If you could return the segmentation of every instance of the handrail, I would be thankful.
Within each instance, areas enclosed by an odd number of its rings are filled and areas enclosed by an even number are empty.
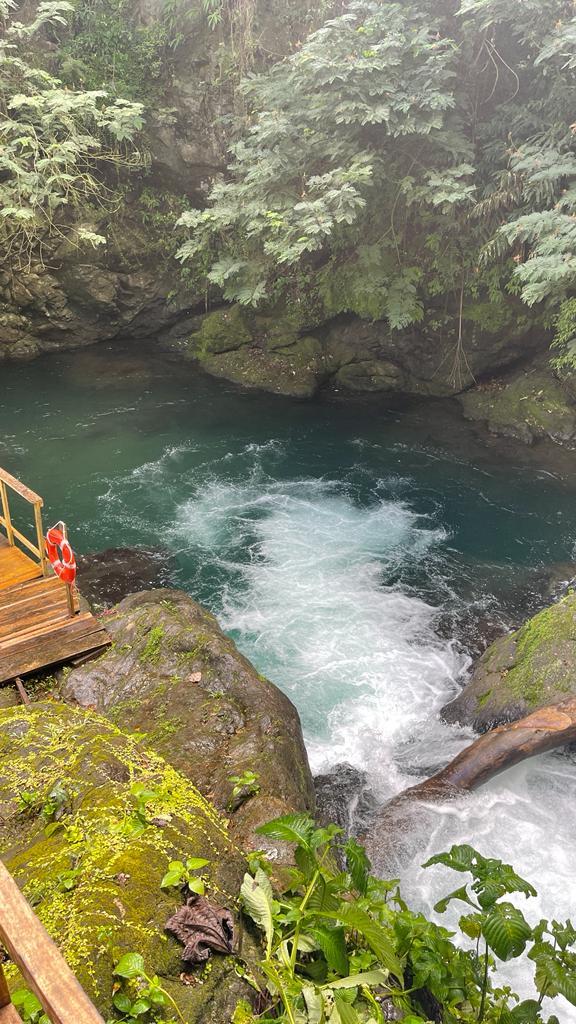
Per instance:
[[[0,480],[2,481],[31,504],[38,505],[43,508],[43,498],[37,494],[23,484],[16,478],[1,467],[0,468]]]
[[[2,511],[0,518],[0,526],[5,529],[8,542],[13,547],[16,539],[38,558],[43,575],[47,575],[48,565],[45,553],[42,518],[43,499],[0,466],[0,503]],[[31,543],[13,524],[11,516],[7,489],[8,487],[33,505],[37,544]]]
[[[0,940],[17,966],[27,986],[36,995],[52,1024],[104,1024],[103,1019],[88,998],[52,940],[4,865],[0,862]],[[21,1024],[20,1018],[10,1000],[9,993],[0,963],[0,1024]]]

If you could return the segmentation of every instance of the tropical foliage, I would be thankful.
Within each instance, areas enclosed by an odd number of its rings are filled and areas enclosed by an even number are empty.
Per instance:
[[[456,943],[454,933],[409,910],[399,894],[398,882],[373,878],[365,851],[353,839],[341,843],[337,827],[318,828],[306,815],[288,815],[262,826],[258,831],[274,841],[296,843],[296,866],[281,891],[273,890],[268,860],[253,855],[253,874],[246,874],[242,888],[243,907],[262,935],[263,951],[261,963],[247,976],[257,993],[252,1007],[245,1001],[237,1008],[233,1024],[380,1024],[389,1019],[401,1019],[407,1024],[433,1020],[451,1024],[486,1021],[495,1024],[558,1024],[558,1019],[545,1013],[544,1000],[561,994],[576,1006],[576,930],[568,923],[541,921],[533,928],[516,903],[537,894],[508,864],[483,857],[468,845],[454,846],[449,852],[432,858],[427,864],[443,864],[471,879],[441,900],[434,909],[442,914],[453,900],[465,906]],[[498,964],[525,955],[533,964],[536,997],[520,1001],[498,977]]]
[[[13,266],[29,263],[34,255],[42,255],[47,244],[57,242],[65,237],[69,211],[81,209],[87,202],[103,204],[114,194],[103,179],[102,171],[105,166],[138,163],[138,155],[133,148],[133,139],[143,124],[141,104],[120,99],[109,100],[105,92],[96,90],[85,92],[64,88],[61,82],[35,61],[34,44],[48,29],[64,24],[73,7],[67,0],[43,0],[37,8],[34,20],[27,24],[16,20],[12,0],[0,0],[0,254]],[[101,245],[106,239],[89,227],[78,224],[74,232],[74,242]]]
[[[426,317],[427,330],[474,331],[478,323],[496,331],[523,317],[519,297],[543,323],[551,323],[573,290],[576,261],[573,250],[576,170],[571,99],[576,81],[576,22],[570,0],[523,0],[520,18],[517,0],[464,0],[460,3],[408,0],[404,3],[351,0],[344,12],[307,37],[298,51],[264,73],[247,77],[243,87],[252,115],[232,148],[229,176],[213,185],[206,210],[186,212],[181,221],[191,234],[178,253],[181,261],[210,259],[209,279],[230,299],[252,304],[273,303],[283,296],[306,303],[321,316],[349,310],[368,318],[387,318],[393,329],[404,329]]]

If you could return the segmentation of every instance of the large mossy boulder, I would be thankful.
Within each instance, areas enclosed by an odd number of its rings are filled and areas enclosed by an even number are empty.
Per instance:
[[[471,677],[460,695],[441,710],[444,721],[470,726],[480,733],[500,724],[516,720],[543,706],[557,702],[568,696],[576,693],[576,595],[571,593],[558,602],[540,612],[512,634],[497,639],[477,662]]]
[[[209,860],[204,870],[207,896],[215,903],[235,911],[239,884],[245,867],[243,856],[229,837],[225,821],[192,784],[146,745],[142,737],[127,735],[96,713],[49,702],[0,710],[0,854],[84,988],[106,1020],[112,1017],[113,966],[127,951],[142,954],[148,974],[157,974],[189,1024],[227,1024],[239,997],[245,994],[245,987],[234,971],[234,958],[215,955],[207,967],[190,969],[190,984],[182,984],[182,947],[164,931],[164,924],[183,900],[179,889],[161,889],[161,882],[170,860],[192,857]],[[11,986],[22,985],[14,966],[7,967]]]
[[[529,444],[545,439],[571,447],[576,446],[576,404],[569,390],[562,381],[555,376],[549,365],[539,362],[534,366],[518,371],[502,380],[487,383],[458,396],[466,419],[484,421],[491,433],[516,439]]]
[[[304,330],[296,315],[277,314],[265,316],[252,314],[240,305],[232,305],[206,315],[183,349],[185,353],[196,360],[204,370],[212,375],[246,386],[295,397],[311,397],[317,390],[325,375],[321,342]]]
[[[65,673],[60,692],[64,699],[85,707],[93,707],[122,727],[147,733],[147,742],[190,780],[222,810],[231,815],[231,831],[241,845],[249,847],[266,845],[263,838],[254,836],[255,827],[283,813],[314,808],[314,792],[298,714],[290,700],[270,682],[258,674],[250,662],[241,655],[232,640],[222,633],[215,618],[182,591],[164,589],[135,594],[125,599],[102,619],[115,642],[102,657]],[[234,797],[231,776],[242,776],[245,771],[258,774],[256,794],[249,785]]]

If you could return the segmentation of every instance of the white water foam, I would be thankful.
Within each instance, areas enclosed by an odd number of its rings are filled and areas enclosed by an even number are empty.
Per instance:
[[[444,531],[425,526],[416,515],[400,502],[380,501],[368,508],[359,508],[337,483],[321,481],[267,482],[242,485],[214,482],[179,509],[179,535],[200,546],[220,563],[232,563],[242,583],[223,593],[220,615],[224,628],[236,635],[242,650],[292,696],[302,715],[308,747],[314,770],[343,759],[389,781],[395,745],[416,730],[457,688],[457,679],[466,662],[449,641],[440,641],[433,632],[439,613],[430,605],[387,584],[387,579],[408,563],[424,559],[431,550],[446,539]]]
[[[438,709],[457,691],[468,660],[448,641],[439,639],[435,632],[439,611],[397,582],[399,572],[416,565],[439,572],[446,534],[398,501],[376,500],[368,508],[357,505],[343,484],[319,480],[275,481],[257,473],[246,483],[211,480],[179,508],[173,537],[182,551],[194,552],[212,564],[222,583],[217,611],[224,628],[234,635],[244,653],[290,695],[300,710],[313,769],[318,770],[344,760],[368,771],[373,785],[383,799],[424,777],[455,755],[471,738],[470,732],[442,724]],[[523,909],[533,921],[545,916],[561,919],[576,913],[576,834],[570,810],[576,783],[576,765],[565,757],[552,754],[515,769],[463,802],[430,809],[427,843],[399,870],[411,904],[429,912],[437,898],[457,884],[446,869],[421,870],[426,857],[457,842],[470,842],[484,854],[513,863],[520,874],[538,883],[539,898]],[[512,967],[509,980],[525,996],[533,996],[530,966]],[[560,999],[551,1007],[565,1024],[576,1024],[576,1010]]]

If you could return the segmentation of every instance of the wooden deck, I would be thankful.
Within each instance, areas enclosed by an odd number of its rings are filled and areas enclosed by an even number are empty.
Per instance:
[[[41,499],[0,468],[0,485],[4,484],[3,491],[3,514],[0,518],[0,527],[6,531],[6,536],[0,531],[0,684],[105,647],[111,643],[110,636],[89,611],[80,611],[78,593],[55,576],[44,555],[40,513]],[[36,505],[38,536],[36,546],[24,538],[24,542],[37,558],[32,558],[16,546],[15,539],[22,540],[22,536],[13,525],[7,508],[6,485],[11,487]]]
[[[42,576],[42,569],[40,565],[15,546],[10,545],[5,537],[0,534],[0,589],[31,580]]]

